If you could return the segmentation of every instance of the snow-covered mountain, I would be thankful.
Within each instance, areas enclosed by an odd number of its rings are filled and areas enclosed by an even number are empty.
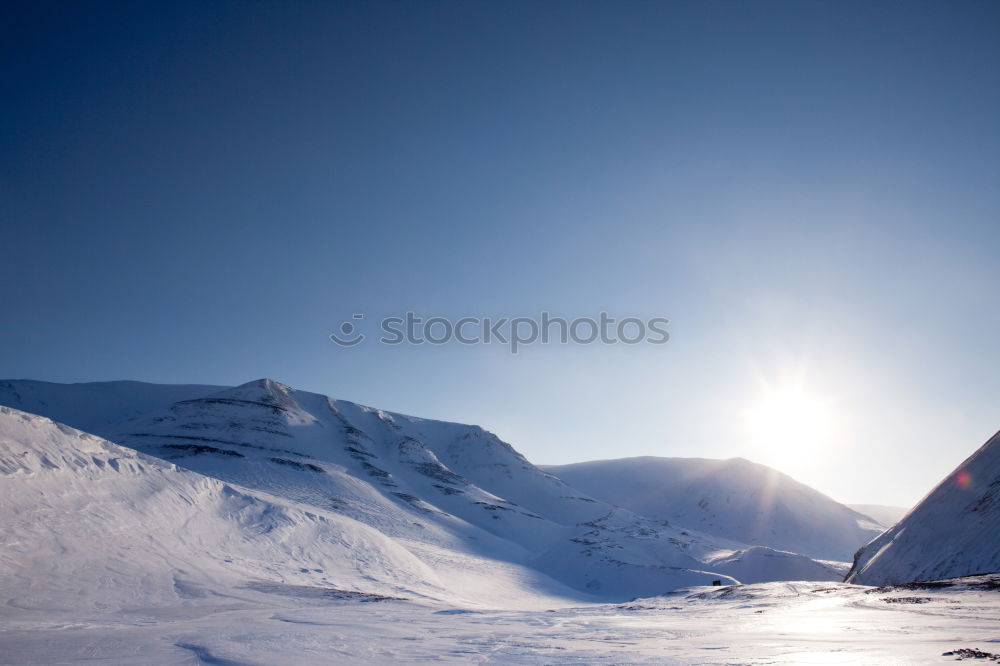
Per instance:
[[[443,532],[419,542],[390,534],[331,509],[323,510],[214,479],[34,415],[0,406],[0,609],[0,617],[22,620],[30,612],[45,617],[54,612],[142,612],[146,608],[205,603],[226,609],[254,602],[257,593],[366,600],[387,597],[444,601],[469,607],[553,604],[553,600],[590,598],[528,567],[497,555],[507,545],[472,527],[462,536]],[[465,543],[478,537],[479,545]]]
[[[897,524],[861,549],[857,554],[847,581],[867,585],[884,585],[933,580],[1000,571],[1000,547],[997,540],[1000,533],[1000,433],[997,433],[941,482]]]
[[[222,386],[202,385],[178,385],[156,384],[133,381],[116,381],[64,384],[30,380],[0,380],[0,404],[26,412],[43,415],[53,420],[90,433],[100,434],[110,426],[155,410],[167,407],[178,401],[203,397],[227,388]]]
[[[388,544],[384,551],[409,553],[415,563],[453,561],[446,578],[453,583],[473,577],[499,581],[494,575],[482,576],[483,567],[467,567],[469,557],[497,563],[496,567],[529,571],[534,578],[555,578],[575,593],[615,599],[729,578],[721,572],[704,572],[703,559],[726,545],[667,527],[585,497],[531,465],[507,445],[479,428],[410,418],[290,389],[268,379],[182,402],[122,424],[115,440],[225,483],[249,497],[293,508],[303,514],[333,517],[342,524],[363,526]],[[79,483],[55,483],[67,498],[63,514],[73,516],[72,504],[91,506],[85,467],[67,473]],[[95,548],[105,530],[79,522]],[[32,514],[26,504],[5,504],[5,512]],[[3,485],[14,496],[22,477],[8,477]],[[34,453],[43,468],[51,457],[45,449]],[[138,512],[128,524],[141,524],[148,511]],[[135,503],[127,497],[113,503],[118,508]],[[366,556],[341,552],[341,560]],[[30,438],[18,437],[18,446],[27,446]],[[271,530],[265,523],[246,530]],[[23,535],[17,541],[28,543],[36,541]],[[73,452],[74,456],[88,459],[89,453]],[[511,595],[524,586],[508,586]],[[374,561],[391,559],[376,554]],[[219,547],[216,558],[227,550]]]
[[[0,406],[0,546],[0,607],[6,616],[34,610],[128,608],[173,603],[258,581],[330,587],[348,586],[352,590],[376,594],[441,595],[445,588],[440,575],[418,558],[376,530],[333,512],[309,512],[277,499],[267,499],[32,414]]]
[[[856,549],[880,533],[884,527],[869,518],[771,468],[739,458],[723,460],[688,458],[639,457],[543,467],[549,472],[592,496],[655,520],[666,521],[732,540],[827,560],[849,561]]]
[[[84,514],[73,526],[59,523],[44,538],[31,532],[30,503],[4,503],[19,533],[3,543],[30,544],[31,555],[3,554],[11,566],[65,547],[55,539],[65,527],[83,552],[119,523],[136,527],[125,544],[171,542],[179,553],[137,558],[137,562],[162,564],[157,580],[168,581],[167,571],[189,572],[200,559],[216,561],[235,578],[342,588],[392,596],[424,596],[498,605],[539,594],[614,599],[661,593],[681,586],[733,581],[742,575],[752,582],[796,578],[835,580],[842,576],[836,565],[703,532],[611,505],[534,466],[509,445],[479,427],[409,417],[293,389],[268,379],[230,388],[110,383],[63,385],[32,382],[0,382],[0,400],[58,414],[75,426],[88,423],[99,435],[117,443],[113,456],[141,461],[143,473],[135,488],[155,488],[151,499],[140,490],[126,488],[96,502],[91,492],[94,473],[111,474],[110,462],[91,462],[91,450],[71,452],[92,439],[76,434],[53,445],[42,433],[36,460],[53,460],[52,445],[82,464],[58,466],[63,477],[50,486],[31,486],[50,472],[43,462],[29,472],[9,474],[0,481],[12,498],[25,483],[45,494],[61,487],[60,515]],[[267,550],[278,546],[246,546],[268,574],[226,561],[228,546],[207,537],[184,541],[177,509],[164,510],[145,503],[176,496],[171,505],[186,507],[199,519],[186,518],[197,533],[214,536],[249,531],[249,543],[276,530],[268,521],[276,515],[280,524],[304,522],[303,535],[324,529],[320,543],[365,543],[364,548],[329,552],[342,567],[295,560],[308,549],[309,538],[282,537],[279,546],[292,548],[292,554]],[[189,484],[214,487],[204,506],[190,498]],[[247,520],[231,524],[233,496],[257,508],[234,511]],[[396,577],[368,564],[406,562]],[[16,431],[17,447],[32,451],[32,435]],[[164,525],[145,517],[160,513],[174,521]],[[146,525],[169,537],[142,534]],[[342,563],[360,557],[354,570]],[[101,477],[102,488],[115,485]],[[135,415],[151,404],[151,412]]]
[[[635,596],[645,589],[665,589],[719,578],[718,572],[705,574],[703,559],[729,544],[655,522],[588,497],[535,467],[510,446],[479,427],[409,417],[292,389],[271,380],[260,380],[202,398],[187,400],[122,424],[108,433],[112,440],[213,477],[319,509],[333,510],[376,528],[394,538],[463,550],[471,548],[485,555],[531,566],[577,589],[612,597]]]

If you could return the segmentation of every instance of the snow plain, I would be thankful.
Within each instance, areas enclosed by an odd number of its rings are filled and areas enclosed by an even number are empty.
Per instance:
[[[470,664],[952,664],[959,650],[1000,653],[1000,591],[963,587],[932,589],[886,589],[823,583],[770,583],[758,585],[685,589],[666,596],[620,604],[553,604],[552,608],[527,610],[469,608],[408,601],[366,602],[264,594],[238,589],[229,598],[203,599],[196,604],[107,615],[52,614],[43,621],[7,622],[0,631],[0,661],[6,664],[57,664],[78,663],[172,665],[267,666],[278,664],[385,664],[423,662]]]

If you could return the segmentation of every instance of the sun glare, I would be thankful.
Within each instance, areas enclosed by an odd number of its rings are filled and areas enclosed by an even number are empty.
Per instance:
[[[748,411],[748,426],[752,445],[773,458],[801,458],[827,440],[832,424],[831,408],[828,402],[799,387],[784,387],[766,390]]]

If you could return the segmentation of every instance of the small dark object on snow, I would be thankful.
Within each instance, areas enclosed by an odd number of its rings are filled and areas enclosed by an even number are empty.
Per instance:
[[[712,583],[713,586],[721,586],[722,584],[721,580],[713,580]]]
[[[955,656],[956,660],[973,659],[988,659],[1000,662],[1000,655],[975,649],[964,648],[943,653],[942,656]]]
[[[928,597],[886,597],[882,599],[885,603],[910,604],[920,604],[933,601],[933,599]]]

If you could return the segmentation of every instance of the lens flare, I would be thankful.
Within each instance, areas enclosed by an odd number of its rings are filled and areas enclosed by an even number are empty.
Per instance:
[[[965,470],[961,470],[956,474],[955,479],[955,483],[959,488],[964,489],[968,487],[972,480],[970,474]]]

